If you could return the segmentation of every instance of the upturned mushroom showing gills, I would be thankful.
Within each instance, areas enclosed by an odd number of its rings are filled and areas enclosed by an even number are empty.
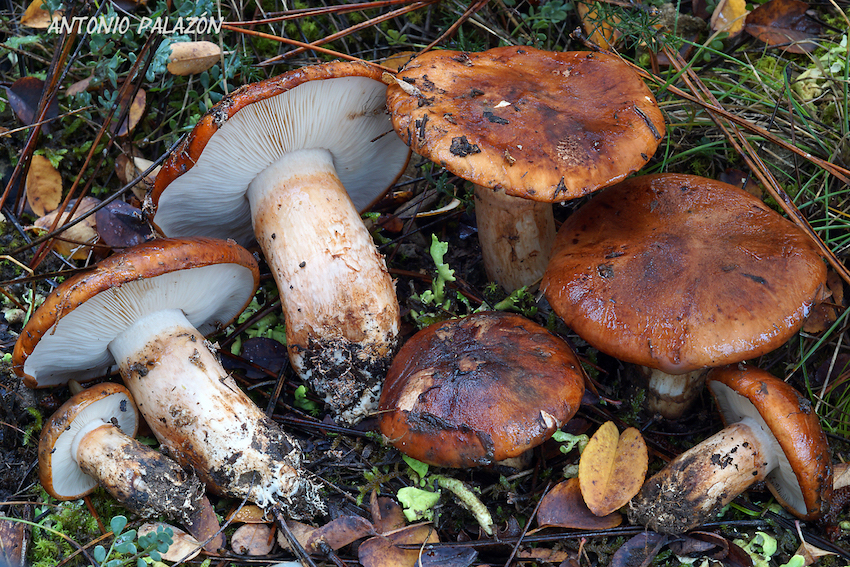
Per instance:
[[[745,191],[724,183],[692,175],[660,174],[635,177],[599,192],[561,225],[541,287],[552,307],[570,328],[594,347],[621,360],[651,368],[648,390],[649,409],[669,418],[678,418],[701,391],[704,369],[754,358],[780,347],[799,330],[814,304],[819,303],[826,278],[826,267],[815,245],[803,231]]]
[[[234,242],[202,238],[154,240],[102,260],[93,270],[70,277],[49,295],[24,328],[16,344],[13,357],[14,368],[29,387],[46,387],[61,384],[72,378],[78,380],[101,376],[116,364],[139,409],[167,453],[185,467],[192,468],[212,491],[240,498],[246,497],[264,507],[278,505],[292,517],[307,517],[322,508],[316,488],[300,467],[301,448],[273,421],[263,413],[224,370],[204,339],[204,334],[223,327],[246,307],[256,288],[260,272],[252,255]]]
[[[396,82],[387,89],[387,100],[396,133],[416,152],[476,185],[475,210],[486,275],[509,291],[538,281],[544,272],[556,232],[551,203],[577,198],[623,179],[647,164],[665,133],[665,122],[654,97],[637,74],[620,58],[602,53],[580,52],[547,52],[528,47],[510,46],[474,53],[443,50],[428,52],[413,59],[398,73]]]
[[[173,460],[134,439],[139,423],[139,416],[133,398],[125,387],[112,383],[102,383],[81,391],[63,404],[43,425],[39,446],[39,476],[42,487],[52,496],[60,500],[78,499],[90,493],[98,486],[102,486],[127,508],[143,517],[167,516],[178,520],[197,538],[204,540],[216,533],[218,524],[215,514],[206,498],[203,484],[196,475],[183,469]],[[217,538],[212,551],[224,545],[223,538]]]
[[[435,466],[462,467],[486,465],[516,456],[542,443],[576,413],[584,391],[584,378],[579,361],[566,343],[532,321],[518,315],[501,312],[479,312],[464,318],[434,324],[416,333],[401,349],[389,371],[379,405],[380,430],[388,442],[407,455]]]
[[[808,520],[816,519],[828,510],[833,485],[831,457],[825,434],[810,403],[791,386],[767,372],[753,367],[732,365],[710,370],[706,383],[717,404],[726,428],[680,455],[647,481],[630,505],[629,518],[658,532],[681,533],[714,519],[723,507],[757,481],[764,480],[777,501],[796,517]]]
[[[199,235],[234,239],[245,246],[256,238],[277,282],[286,322],[287,346],[293,367],[324,399],[342,422],[353,423],[363,418],[376,405],[383,377],[397,347],[400,317],[394,286],[383,259],[358,213],[380,198],[403,172],[411,152],[394,134],[386,110],[386,86],[381,82],[378,68],[361,63],[337,62],[307,67],[240,88],[208,112],[163,165],[151,195],[155,210],[154,223],[168,236]]]

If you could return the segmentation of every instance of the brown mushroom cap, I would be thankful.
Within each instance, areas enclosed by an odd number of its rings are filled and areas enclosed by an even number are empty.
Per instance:
[[[39,458],[39,477],[42,487],[53,497],[62,500],[76,499],[91,492],[99,484],[97,479],[85,473],[75,461],[72,455],[72,446],[77,433],[92,422],[103,424],[111,423],[129,437],[135,437],[139,423],[139,414],[129,391],[121,384],[103,383],[84,390],[67,401],[45,422],[40,438],[38,450]]]
[[[814,304],[819,301],[827,270],[816,247],[802,231],[751,195],[731,185],[691,175],[659,174],[635,177],[604,190],[568,218],[559,231],[542,285],[549,302],[565,323],[596,348],[618,358],[674,374],[746,360],[778,348],[798,330]]]
[[[664,121],[653,96],[637,74],[619,58],[602,53],[580,52],[546,52],[527,47],[501,47],[478,53],[432,51],[414,58],[397,76],[406,86],[392,85],[387,89],[387,102],[396,132],[415,151],[458,175],[484,187],[502,186],[508,194],[545,202],[557,202],[572,199],[621,180],[647,163],[665,133]]]
[[[139,318],[152,311],[169,308],[182,310],[203,335],[223,327],[245,309],[259,281],[258,265],[252,255],[234,242],[207,238],[154,240],[129,248],[98,263],[92,270],[70,277],[48,296],[23,329],[13,352],[13,368],[28,387],[47,387],[65,383],[70,379],[89,380],[104,374],[115,364],[107,346],[115,337]],[[168,292],[157,292],[157,285],[167,285]]]
[[[488,464],[518,455],[542,442],[575,414],[584,390],[583,375],[579,362],[568,345],[535,323],[518,315],[499,312],[480,312],[461,319],[438,323],[421,330],[402,347],[390,368],[379,404],[380,431],[399,450],[416,459],[436,466],[463,467]]]
[[[771,492],[784,507],[802,519],[815,519],[828,510],[833,487],[832,461],[828,442],[810,402],[799,394],[792,386],[761,369],[740,365],[731,365],[710,370],[705,382],[719,407],[724,424],[733,423],[743,418],[750,405],[754,408],[779,445],[784,456],[774,470],[768,473],[765,480]]]

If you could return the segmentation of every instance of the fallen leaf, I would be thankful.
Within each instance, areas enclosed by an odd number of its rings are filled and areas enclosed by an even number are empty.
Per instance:
[[[178,528],[165,523],[158,522],[156,523],[146,523],[139,527],[138,532],[138,536],[143,536],[156,531],[158,527],[171,529],[173,534],[172,539],[172,543],[168,548],[166,552],[162,553],[162,558],[168,561],[189,561],[198,555],[201,550],[201,544],[194,538],[182,530]]]
[[[746,4],[745,0],[720,0],[712,14],[710,22],[712,31],[717,32],[724,32],[728,33],[729,37],[734,37],[740,34],[743,29],[746,17],[749,12],[746,8]]]
[[[803,562],[804,566],[812,565],[820,559],[820,558],[832,555],[836,555],[836,553],[824,550],[817,547],[804,541],[801,544],[795,553],[803,558]]]
[[[144,115],[146,102],[146,93],[144,89],[139,88],[131,102],[126,116],[119,127],[116,127],[117,122],[128,103],[132,90],[128,91],[116,110],[110,125],[110,131],[117,136],[124,136],[133,131],[136,126]]]
[[[827,275],[827,284],[822,301],[813,307],[803,326],[804,331],[811,334],[819,334],[825,331],[837,320],[839,308],[843,309],[844,297],[843,280],[833,269],[829,269]]]
[[[91,249],[91,245],[97,240],[98,235],[96,231],[94,215],[90,215],[82,221],[58,234],[54,242],[54,249],[58,252],[73,259],[86,259]],[[69,212],[72,209],[76,200],[71,201],[62,215],[57,228],[86,214],[101,202],[98,199],[86,196],[71,219]],[[49,231],[59,213],[57,209],[36,220],[34,226],[45,231]]]
[[[185,526],[188,530],[191,536],[200,542],[210,541],[203,547],[208,551],[214,553],[223,548],[226,542],[224,534],[219,532],[221,527],[217,516],[207,497],[203,495],[198,510],[188,520]]]
[[[615,28],[621,21],[617,16],[612,17],[610,21],[600,16],[596,6],[581,1],[576,3],[576,8],[584,29],[585,33],[590,41],[603,49],[609,49],[612,45],[616,45],[622,36],[622,33]]]
[[[408,526],[395,531],[368,539],[358,547],[358,558],[363,567],[416,567],[420,554],[420,550],[402,549],[397,545],[408,544],[438,543],[439,539],[433,526],[429,523],[421,523]]]
[[[122,201],[115,200],[107,204],[96,212],[95,217],[96,230],[102,243],[114,249],[124,249],[146,241],[151,235],[151,229],[143,218],[140,210]]]
[[[628,428],[619,437],[616,425],[610,421],[603,424],[591,438],[579,461],[579,481],[582,495],[589,509],[598,516],[604,516],[622,507],[639,491],[645,479],[648,463],[647,449],[641,434],[634,428]]]
[[[634,536],[619,548],[611,557],[609,567],[630,567],[640,565],[648,565],[652,563],[652,559],[657,555],[668,539],[668,536],[653,532],[644,532]]]
[[[833,486],[835,490],[850,486],[850,464],[846,463],[836,463],[833,468]]]
[[[272,531],[272,527],[266,524],[258,524],[244,524],[235,530],[231,538],[231,549],[236,553],[241,555],[260,556],[268,555],[272,550],[274,543],[274,539]]]
[[[72,97],[87,91],[91,86],[95,79],[94,75],[91,75],[74,83],[66,89],[65,94],[68,97]]]
[[[172,42],[167,69],[172,75],[183,76],[197,74],[209,69],[219,62],[221,57],[221,49],[217,44],[207,41]]]
[[[287,527],[301,547],[306,549],[310,535],[316,528],[304,523],[292,520],[286,522]],[[295,553],[286,537],[283,530],[277,530],[277,540],[278,544],[281,548],[289,551]]]
[[[35,215],[40,217],[55,209],[60,205],[62,197],[62,180],[61,175],[53,166],[47,158],[42,155],[36,154],[32,156],[26,180],[26,190],[27,202]]]
[[[394,499],[387,497],[378,497],[376,492],[373,491],[370,498],[370,509],[372,517],[372,522],[377,533],[382,534],[404,527],[406,523],[402,508]]]
[[[374,527],[369,521],[358,516],[340,516],[313,531],[308,538],[305,548],[310,552],[318,550],[317,544],[322,541],[332,549],[337,550],[362,538],[376,534]]]
[[[570,478],[556,485],[542,499],[537,515],[538,524],[542,527],[561,527],[575,529],[598,530],[613,528],[621,524],[622,516],[616,512],[603,516],[599,516],[591,512],[583,499],[577,478]]]
[[[692,531],[687,534],[678,535],[675,539],[669,542],[668,546],[675,555],[688,558],[709,557],[718,561],[722,560],[728,555],[730,542],[722,536],[711,532]]]
[[[272,523],[272,521],[260,507],[253,504],[245,504],[247,505],[237,507],[228,514],[226,520],[231,523]]]
[[[45,84],[41,79],[33,76],[27,76],[19,79],[6,88],[9,103],[19,120],[26,125],[32,125],[36,120],[36,114]],[[45,120],[49,120],[57,117],[59,110],[57,98],[53,97],[48,104]],[[42,129],[47,133],[51,132],[50,121],[42,124]]]
[[[405,50],[407,51],[401,51],[381,61],[380,62],[382,66],[393,69],[397,71],[401,69],[405,65],[414,57],[418,54],[418,52]]]
[[[817,42],[813,41],[822,31],[821,25],[806,14],[809,9],[809,4],[800,0],[769,0],[768,2],[757,7],[747,16],[744,29],[750,34],[770,46],[776,46],[787,52],[801,54],[814,51],[817,46]]]
[[[20,21],[21,25],[36,29],[44,29],[49,28],[52,22],[60,22],[64,11],[57,10],[53,12],[52,19],[48,10],[43,7],[43,0],[33,0],[26,9]]]

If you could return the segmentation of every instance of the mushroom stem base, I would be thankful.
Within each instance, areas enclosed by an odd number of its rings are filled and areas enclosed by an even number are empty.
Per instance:
[[[337,418],[346,423],[357,423],[376,406],[383,378],[397,347],[400,317],[394,284],[386,268],[385,262],[337,175],[330,152],[321,148],[289,152],[254,178],[248,191],[256,237],[271,268],[280,292],[286,320],[288,354],[296,371],[324,398]]]
[[[202,335],[188,322],[179,310],[157,312],[139,320],[110,344],[110,349],[119,365],[119,369],[141,412],[165,450],[183,466],[194,469],[212,491],[239,498],[247,497],[263,508],[280,503],[291,518],[310,517],[323,508],[317,488],[301,469],[301,452],[296,442],[260,410],[227,373],[209,348]]]
[[[770,437],[752,418],[744,418],[681,454],[645,483],[640,493],[630,502],[629,519],[662,533],[682,533],[714,519],[723,507],[757,481],[762,480],[777,464]]]

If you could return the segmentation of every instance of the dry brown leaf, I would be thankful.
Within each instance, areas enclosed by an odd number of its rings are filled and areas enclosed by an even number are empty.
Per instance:
[[[595,515],[604,516],[622,507],[639,491],[645,479],[648,463],[647,449],[642,436],[635,428],[628,428],[620,436],[615,424],[609,421],[603,424],[591,438],[581,456],[579,464],[579,480],[581,492],[588,507]]]
[[[768,2],[757,7],[747,16],[744,29],[750,34],[770,46],[777,46],[786,52],[801,54],[813,51],[817,46],[816,42],[811,40],[815,39],[822,31],[821,25],[806,14],[810,5],[800,0],[769,0]]]
[[[272,521],[260,507],[253,504],[246,504],[248,505],[240,506],[230,512],[226,517],[226,521],[230,523],[272,523]]]
[[[9,103],[16,115],[24,124],[29,125],[35,122],[38,107],[45,85],[44,81],[35,76],[27,76],[19,79],[6,88]],[[57,98],[53,97],[50,101],[45,116],[46,121],[57,117],[59,110]],[[45,122],[41,127],[47,134],[51,131],[50,122]]]
[[[40,29],[46,29],[50,27],[51,23],[61,21],[63,12],[58,10],[53,12],[52,20],[48,10],[43,9],[43,0],[33,0],[29,5],[21,18],[20,24],[31,28]]]
[[[850,486],[850,463],[836,463],[833,468],[833,486],[835,490]]]
[[[26,545],[26,534],[27,528],[25,524],[7,519],[0,518],[0,565],[5,565],[11,567],[18,567],[24,565]]]
[[[726,32],[731,37],[737,36],[743,29],[746,17],[749,12],[746,8],[746,4],[745,0],[720,0],[712,14],[710,22],[712,31],[717,32]]]
[[[398,548],[397,544],[412,544],[435,543],[440,541],[432,524],[422,523],[408,526],[401,529],[368,539],[358,547],[358,557],[361,564],[365,567],[416,567],[420,551]]]
[[[546,494],[541,502],[537,515],[538,524],[542,527],[550,526],[575,529],[600,530],[612,528],[621,524],[622,516],[616,512],[603,516],[599,516],[591,512],[583,499],[577,478],[571,478],[564,481],[555,486]]]
[[[251,524],[244,524],[235,530],[231,538],[231,549],[236,553],[241,555],[260,556],[268,555],[271,551],[273,547],[275,539],[272,532],[272,527],[266,524],[253,523]]]
[[[804,331],[811,334],[819,334],[825,331],[837,320],[838,314],[838,309],[843,309],[844,299],[843,279],[833,269],[829,269],[827,275],[827,284],[821,299],[822,302],[814,306],[811,312],[805,321],[803,327]]]
[[[623,34],[614,27],[620,23],[621,19],[615,16],[610,21],[601,17],[595,5],[584,2],[577,2],[576,8],[582,23],[585,33],[590,41],[603,49],[608,49],[617,44]]]
[[[372,518],[372,522],[377,533],[383,534],[403,527],[407,524],[402,508],[394,499],[387,497],[378,497],[376,492],[373,491],[370,498],[370,507]]]
[[[129,110],[126,117],[122,122],[119,128],[116,129],[117,120],[123,112],[129,98],[132,93],[132,90],[127,91],[127,95],[116,110],[110,125],[110,131],[117,136],[124,136],[133,131],[133,130],[145,114],[146,94],[145,89],[139,88],[129,107]]]
[[[98,235],[96,231],[95,216],[92,214],[79,223],[60,233],[55,240],[54,249],[60,253],[73,259],[86,259],[93,243],[97,240]],[[71,219],[68,212],[64,212],[59,222],[59,227],[82,216],[92,210],[101,201],[92,197],[85,197]],[[45,231],[49,231],[59,211],[55,210],[50,213],[36,220],[34,226]],[[70,211],[76,201],[72,199],[65,211]]]
[[[217,44],[207,41],[190,41],[170,44],[171,49],[167,71],[173,75],[184,76],[200,73],[213,67],[221,59],[221,49]]]
[[[93,75],[86,78],[80,80],[74,83],[66,89],[65,94],[68,97],[72,97],[88,90],[92,84],[94,80],[94,76]]]
[[[823,557],[832,555],[836,555],[836,553],[824,550],[816,547],[804,541],[798,548],[795,553],[795,555],[801,555],[804,559],[804,566],[812,565],[813,564]]]
[[[358,516],[340,516],[313,531],[310,535],[305,549],[312,552],[318,550],[318,542],[325,542],[332,550],[337,550],[362,538],[377,534],[370,521]]]
[[[60,205],[62,197],[62,179],[60,174],[53,166],[47,158],[41,155],[35,154],[31,160],[26,180],[26,197],[30,208],[36,216],[41,217],[54,210]]]
[[[306,549],[310,535],[316,528],[304,523],[292,520],[288,520],[286,524],[296,541],[301,545],[301,547]],[[284,549],[295,553],[282,530],[277,530],[277,541],[279,546]]]
[[[199,555],[201,548],[201,544],[195,538],[178,528],[165,523],[146,523],[139,527],[138,532],[139,537],[155,531],[159,527],[167,528],[171,529],[173,533],[171,545],[165,553],[162,553],[162,558],[168,561],[188,561]]]

